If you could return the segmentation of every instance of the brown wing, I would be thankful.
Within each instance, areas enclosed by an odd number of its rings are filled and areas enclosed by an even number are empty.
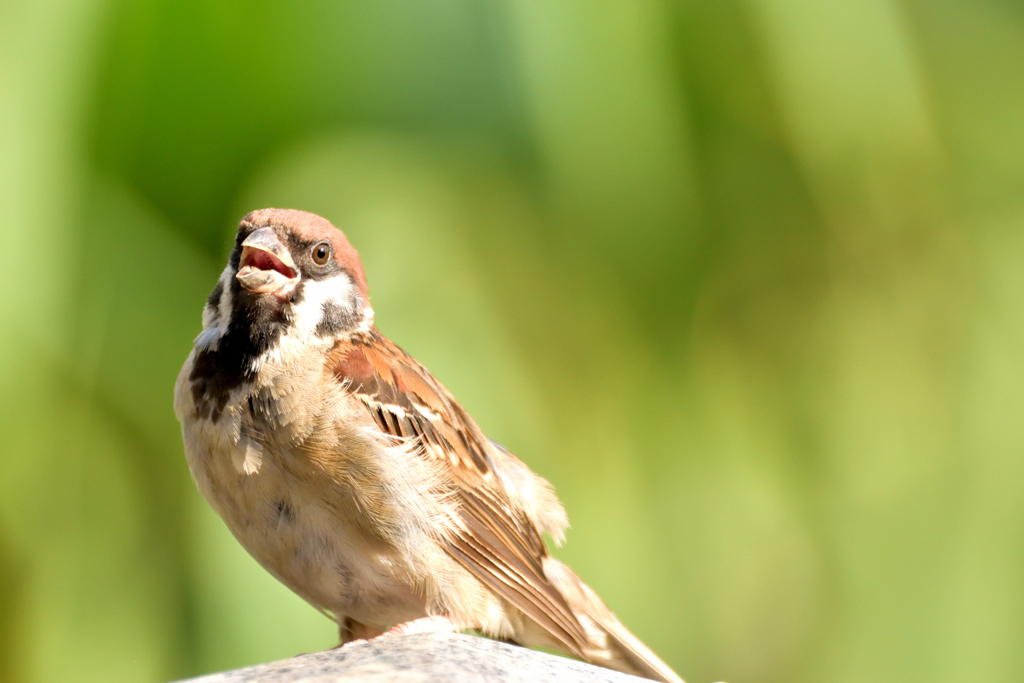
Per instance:
[[[339,342],[331,354],[331,370],[358,397],[381,431],[393,436],[419,440],[421,456],[434,458],[448,465],[455,485],[462,529],[441,539],[449,554],[497,594],[538,623],[570,651],[580,657],[588,638],[563,597],[545,576],[541,563],[548,554],[538,530],[508,495],[495,474],[489,442],[472,419],[429,372],[373,328],[367,334],[355,335],[348,341]]]

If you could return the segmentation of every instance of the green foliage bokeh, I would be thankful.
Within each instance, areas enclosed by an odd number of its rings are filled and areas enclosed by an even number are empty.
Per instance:
[[[627,625],[692,683],[707,681],[945,681],[1024,680],[1024,9],[1006,0],[710,0],[595,2],[233,2],[226,0],[33,0],[0,7],[0,681],[164,681],[334,646],[335,627],[261,570],[230,536],[190,482],[171,405],[171,391],[241,214],[268,205],[320,212],[344,230],[364,259],[379,327],[443,380],[488,433],[553,482],[574,523],[561,556],[599,592]]]

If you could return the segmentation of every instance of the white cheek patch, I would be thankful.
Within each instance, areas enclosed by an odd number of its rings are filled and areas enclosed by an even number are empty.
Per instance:
[[[226,333],[229,325],[232,311],[233,302],[231,290],[234,279],[234,273],[229,262],[225,268],[221,275],[219,282],[221,283],[223,290],[219,306],[218,326],[221,334]]]
[[[255,374],[261,374],[265,368],[277,368],[288,363],[292,359],[304,357],[313,349],[329,350],[335,342],[335,335],[323,329],[324,321],[339,320],[343,323],[351,323],[352,327],[363,320],[363,303],[357,287],[347,275],[340,274],[329,279],[319,281],[307,280],[302,283],[301,301],[292,305],[288,314],[290,321],[284,334],[278,339],[277,343],[260,356],[252,360],[250,370]]]
[[[233,273],[229,264],[222,273],[218,281],[218,285],[221,290],[220,296],[215,308],[208,303],[203,312],[203,330],[195,340],[195,347],[199,350],[205,350],[216,347],[219,340],[227,331],[229,325],[232,305],[231,283],[233,278]]]
[[[216,326],[219,318],[219,309],[207,304],[204,308],[202,322],[204,330]]]
[[[318,281],[309,280],[304,283],[302,300],[293,307],[293,324],[287,335],[300,339],[331,336],[339,331],[352,327],[361,317],[362,301],[358,289],[347,275],[341,274],[326,280]]]

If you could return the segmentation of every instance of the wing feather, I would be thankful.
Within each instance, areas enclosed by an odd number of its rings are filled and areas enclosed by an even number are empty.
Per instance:
[[[496,593],[551,634],[571,652],[581,657],[588,637],[559,590],[546,577],[542,566],[547,553],[541,534],[494,474],[494,449],[472,419],[429,372],[373,328],[367,333],[339,342],[331,354],[330,369],[359,398],[376,428],[389,435],[417,441],[420,455],[446,464],[456,491],[458,529],[439,538],[449,555]]]

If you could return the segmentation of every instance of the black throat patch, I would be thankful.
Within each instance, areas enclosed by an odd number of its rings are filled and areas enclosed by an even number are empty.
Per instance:
[[[232,278],[230,289],[232,307],[227,331],[218,341],[216,347],[201,351],[196,356],[190,378],[196,417],[208,417],[214,424],[219,420],[230,397],[231,392],[243,384],[254,380],[253,362],[276,344],[291,322],[289,315],[290,306],[275,297],[255,295],[242,288],[238,282]],[[303,294],[301,282],[291,297],[291,302],[298,302]]]

